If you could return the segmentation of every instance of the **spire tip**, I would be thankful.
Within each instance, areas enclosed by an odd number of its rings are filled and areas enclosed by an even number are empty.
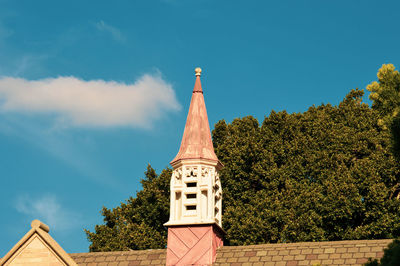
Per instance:
[[[202,69],[199,67],[198,66],[195,70],[195,75],[197,76],[201,76]]]

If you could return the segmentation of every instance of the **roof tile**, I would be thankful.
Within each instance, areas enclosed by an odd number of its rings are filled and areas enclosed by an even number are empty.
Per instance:
[[[393,240],[356,240],[354,241],[314,242],[269,244],[242,246],[224,246],[218,249],[215,265],[221,266],[270,265],[276,266],[280,265],[291,266],[312,265],[316,263],[323,265],[361,265],[370,258],[381,258],[383,255],[383,249]],[[156,265],[165,265],[166,250],[157,250],[128,251],[110,252],[74,253],[69,255],[81,266],[87,266],[91,265],[96,266],[104,265],[111,266]]]

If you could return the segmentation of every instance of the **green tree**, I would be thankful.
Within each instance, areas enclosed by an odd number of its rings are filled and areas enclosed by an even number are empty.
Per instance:
[[[371,91],[369,98],[373,101],[372,108],[378,111],[380,118],[380,123],[384,129],[388,129],[391,131],[393,139],[393,150],[397,158],[400,160],[400,74],[392,64],[384,64],[379,70],[377,75],[378,79],[367,86],[367,90]]]
[[[393,152],[399,162],[400,160],[400,114],[397,114],[393,119],[390,127],[391,129],[392,136],[393,140]]]
[[[230,124],[222,120],[217,123],[213,132],[214,147],[218,157],[224,165],[220,174],[223,190],[223,227],[226,232],[225,244],[234,245],[285,242],[354,239],[391,238],[400,236],[400,202],[397,198],[400,176],[399,168],[390,150],[390,132],[379,125],[380,112],[362,102],[363,91],[353,89],[338,106],[327,105],[313,106],[303,113],[271,112],[261,124],[251,116],[235,119]],[[91,244],[90,251],[161,248],[166,246],[166,230],[162,225],[168,220],[169,206],[169,182],[172,170],[166,169],[159,175],[149,166],[142,181],[143,189],[133,198],[111,210],[103,207],[104,225],[97,225],[94,232],[86,231]]]
[[[382,258],[381,258],[379,262],[377,259],[371,260],[367,263],[363,265],[368,266],[396,266],[400,265],[400,240],[396,239],[391,243],[388,246],[384,251],[384,254]]]
[[[309,108],[305,113],[291,114],[284,112],[273,112],[259,125],[256,119],[249,117],[234,120],[230,125],[221,120],[214,129],[216,153],[225,166],[221,173],[221,177],[224,194],[224,207],[223,226],[227,233],[226,243],[232,245],[253,244],[269,242],[287,242],[394,237],[400,233],[399,201],[395,199],[395,189],[399,180],[399,170],[393,157],[389,151],[389,134],[378,125],[378,113],[362,102],[363,91],[353,90],[338,106],[324,105]]]
[[[169,184],[172,171],[168,168],[163,170],[161,174],[157,175],[154,169],[149,164],[145,176],[141,181],[143,189],[137,193],[136,198],[130,197],[126,202],[111,210],[104,207],[101,212],[104,217],[105,224],[101,225],[96,225],[93,233],[85,229],[89,241],[91,242],[90,251],[107,251],[137,249],[145,249],[164,248],[166,245],[167,234],[163,224],[168,221],[169,215],[169,194],[170,188]]]

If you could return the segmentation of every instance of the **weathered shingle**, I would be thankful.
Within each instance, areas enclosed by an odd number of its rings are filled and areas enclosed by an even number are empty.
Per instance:
[[[312,265],[361,265],[369,260],[367,258],[381,258],[383,255],[383,250],[392,240],[355,240],[351,241],[312,242],[291,243],[285,244],[269,244],[245,246],[225,246],[219,249],[217,253],[217,257],[215,265],[221,266],[226,265],[234,266],[267,265],[276,266],[280,265],[289,266]]]
[[[354,240],[350,241],[312,242],[291,243],[283,244],[269,244],[242,246],[225,246],[218,249],[216,263],[213,265],[224,266],[253,266],[262,265],[281,266],[322,265],[361,265],[366,262],[369,258],[381,258],[383,255],[383,250],[393,240]],[[81,266],[96,266],[105,265],[109,266],[150,265],[165,265],[166,250],[157,250],[125,251],[117,252],[103,252],[81,253],[74,253],[69,255]]]
[[[156,250],[148,250],[128,251],[106,252],[77,253],[69,254],[75,260],[78,265],[83,266],[113,266],[148,265],[165,265],[166,251],[167,250],[160,249]]]

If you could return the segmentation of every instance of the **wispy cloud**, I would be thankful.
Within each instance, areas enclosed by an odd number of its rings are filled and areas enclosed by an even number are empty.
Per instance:
[[[21,53],[17,54],[19,55],[14,55],[10,56],[5,53],[1,54],[0,52],[0,62],[3,62],[0,65],[0,78],[6,76],[14,77],[19,76],[33,76],[42,74],[46,72],[46,70],[43,64],[48,57],[48,56],[43,54]]]
[[[50,226],[50,228],[55,230],[62,231],[69,230],[81,225],[79,221],[83,220],[82,219],[81,215],[75,212],[73,212],[63,207],[59,202],[55,195],[45,195],[35,198],[28,195],[20,195],[16,200],[15,205],[15,209],[19,212],[27,216],[31,219],[39,219]]]
[[[128,84],[112,81],[96,80],[86,81],[73,77],[62,77],[37,80],[28,80],[21,78],[6,77],[0,78],[0,112],[4,114],[9,113],[16,113],[34,115],[50,115],[55,118],[56,125],[60,127],[135,127],[148,128],[166,112],[179,110],[180,106],[171,85],[166,82],[158,75],[150,75],[146,74],[132,84]]]
[[[95,27],[100,31],[108,33],[112,36],[113,39],[119,42],[124,43],[126,39],[119,29],[106,23],[102,20],[96,23],[95,22]]]
[[[76,170],[84,177],[94,182],[115,190],[121,190],[121,185],[117,179],[112,176],[104,165],[97,163],[92,157],[89,151],[91,146],[91,140],[84,136],[72,134],[70,131],[60,130],[51,126],[46,119],[37,119],[33,120],[19,115],[11,115],[7,116],[0,116],[0,133],[9,136],[17,137],[27,144],[35,147],[44,151],[50,155]]]
[[[24,54],[17,58],[16,59],[13,67],[13,71],[12,76],[19,76],[29,74],[27,73],[31,74],[39,71],[42,70],[42,64],[41,64],[48,56],[44,55],[34,54]]]
[[[0,21],[0,41],[2,41],[9,37],[11,34],[12,36],[13,31],[8,28]]]

